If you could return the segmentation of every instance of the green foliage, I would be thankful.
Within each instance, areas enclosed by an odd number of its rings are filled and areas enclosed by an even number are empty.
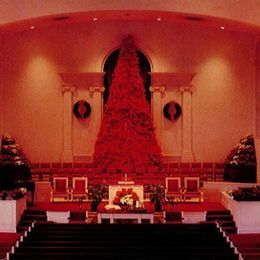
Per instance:
[[[253,135],[249,135],[244,138],[241,139],[239,144],[234,148],[228,156],[226,160],[226,164],[228,165],[240,167],[242,166],[249,167],[255,167],[256,165],[256,157],[255,153],[254,140]]]

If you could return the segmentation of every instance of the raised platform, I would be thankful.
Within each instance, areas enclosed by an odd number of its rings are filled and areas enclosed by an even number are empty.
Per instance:
[[[231,210],[233,216],[236,223],[238,229],[238,233],[260,233],[260,201],[237,201],[232,199],[226,192],[222,192],[221,197],[222,195],[222,203],[227,209]]]
[[[0,232],[9,232],[14,233],[16,232],[16,228],[23,212],[26,207],[26,200],[25,198],[21,198],[17,200],[0,200],[0,213],[1,211],[0,218]]]
[[[247,183],[229,182],[205,182],[203,188],[204,197],[204,201],[211,202],[221,202],[222,197],[221,195],[222,191],[228,191],[233,189],[237,189],[239,187],[251,187],[257,184],[255,183]]]

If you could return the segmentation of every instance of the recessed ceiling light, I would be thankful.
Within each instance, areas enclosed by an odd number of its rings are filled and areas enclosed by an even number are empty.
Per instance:
[[[156,17],[158,18],[155,20],[160,21],[163,19],[161,17]]]
[[[188,16],[184,17],[185,19],[193,21],[196,21],[199,22],[204,20],[200,17],[196,16]]]
[[[58,21],[65,20],[69,19],[69,16],[57,16],[59,17],[54,17],[53,20]]]
[[[35,26],[30,26],[30,28],[31,30],[35,29]]]
[[[221,26],[220,29],[223,30],[226,28],[223,26]]]
[[[95,17],[91,20],[96,21],[99,19],[96,17]]]

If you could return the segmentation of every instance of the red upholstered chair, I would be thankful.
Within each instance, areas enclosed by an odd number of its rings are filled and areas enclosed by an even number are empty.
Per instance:
[[[203,162],[202,164],[202,168],[203,176],[202,176],[205,181],[213,181],[214,179],[214,166],[213,162]]]
[[[223,163],[215,163],[214,177],[214,181],[218,182],[219,180],[220,182],[224,180],[224,174],[225,164]]]
[[[78,200],[76,199],[83,200],[87,200],[88,184],[88,178],[86,177],[73,177],[72,182],[71,199],[74,200]]]
[[[203,193],[201,189],[200,188],[200,178],[196,177],[185,177],[184,180],[184,201],[191,201],[202,202],[203,200]]]
[[[68,184],[68,177],[54,177],[53,180],[53,184],[51,194],[51,200],[52,202],[59,201],[69,201],[70,199],[70,192]]]
[[[202,164],[199,162],[192,162],[191,165],[192,170],[192,174],[190,174],[194,177],[203,177],[203,175]]]
[[[166,201],[170,201],[175,200],[182,201],[183,199],[183,192],[181,182],[181,177],[166,177],[165,179],[166,183],[165,187],[166,187],[165,193],[165,197]]]

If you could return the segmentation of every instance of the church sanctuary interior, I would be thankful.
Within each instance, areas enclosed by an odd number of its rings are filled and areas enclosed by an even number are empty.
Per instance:
[[[0,231],[0,260],[117,259],[146,260],[150,259],[205,260],[260,260],[260,44],[260,0],[65,0],[0,0]]]

